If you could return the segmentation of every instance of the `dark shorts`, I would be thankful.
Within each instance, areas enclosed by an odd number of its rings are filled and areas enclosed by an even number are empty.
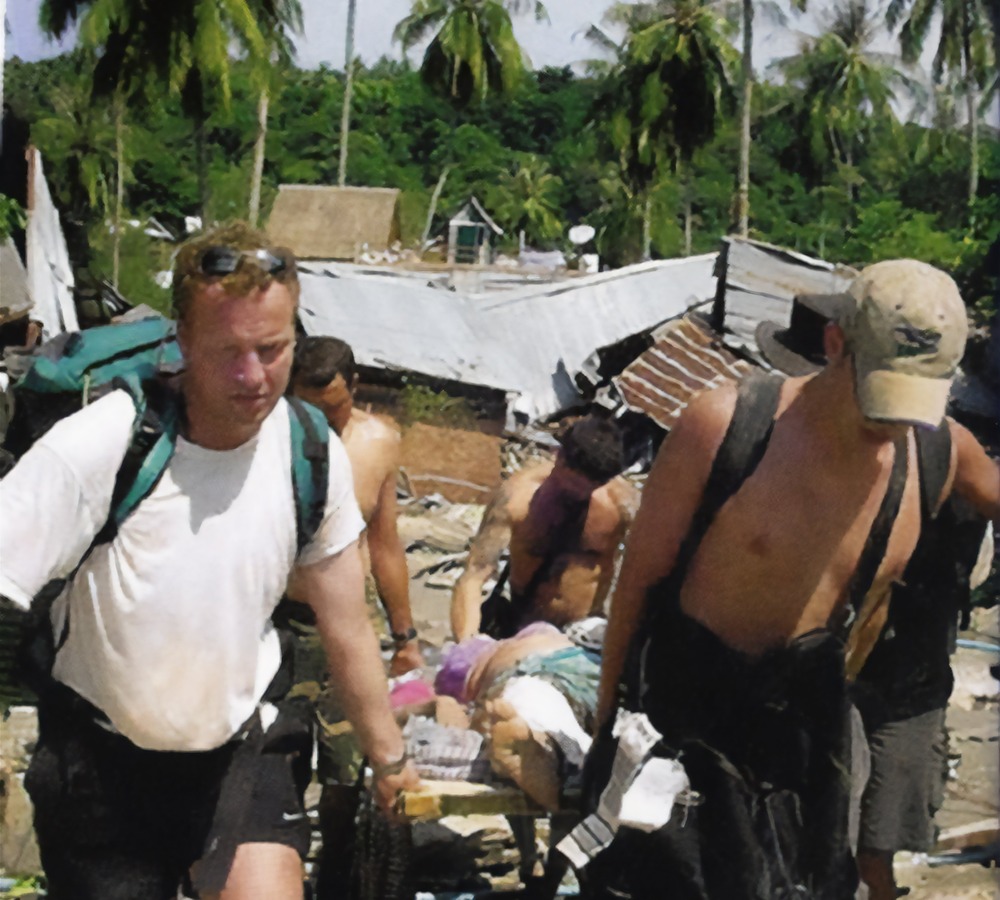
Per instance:
[[[192,885],[189,870],[211,844],[231,849],[220,876],[224,881],[235,848],[241,843],[264,842],[290,846],[304,857],[311,837],[302,799],[309,775],[311,739],[307,717],[301,729],[285,710],[269,731],[207,752],[165,752],[142,750],[120,735],[104,730],[74,704],[40,709],[40,735],[24,782],[35,808],[35,828],[51,900],[175,900],[179,886],[196,897],[197,881]],[[283,736],[268,747],[268,740],[279,723]]]
[[[888,852],[903,850],[926,853],[934,843],[933,815],[941,805],[947,765],[947,740],[944,728],[945,712],[943,708],[902,720],[883,723],[874,728],[868,736],[871,755],[871,773],[863,798],[859,846],[863,849]]]

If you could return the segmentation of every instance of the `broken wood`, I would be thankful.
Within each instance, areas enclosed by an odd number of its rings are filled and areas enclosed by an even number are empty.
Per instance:
[[[452,815],[547,815],[545,810],[527,798],[521,790],[512,786],[496,786],[460,781],[437,781],[424,779],[419,790],[405,792],[402,797],[401,810],[407,817],[417,820],[433,820]]]
[[[939,836],[935,848],[935,852],[941,851],[958,850],[1000,842],[1000,818],[994,817],[943,830]]]

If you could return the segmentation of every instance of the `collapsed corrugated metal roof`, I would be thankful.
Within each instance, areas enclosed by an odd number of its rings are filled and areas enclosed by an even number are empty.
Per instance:
[[[583,402],[572,378],[595,349],[643,332],[714,295],[714,253],[688,259],[651,262],[586,277],[474,297],[414,283],[413,278],[358,273],[340,265],[315,264],[302,266],[300,314],[307,335],[335,335],[351,344],[360,365],[418,373],[436,378],[493,388],[517,395],[510,409],[526,422],[548,417]]]
[[[612,380],[627,408],[645,414],[665,430],[669,430],[695,393],[726,380],[738,381],[753,369],[752,364],[738,357],[724,346],[718,336],[699,317],[688,315],[665,324],[652,333],[653,344]]]
[[[549,285],[537,285],[483,298],[486,325],[510,350],[512,367],[520,377],[520,396],[515,400],[514,410],[530,421],[544,418],[582,402],[574,378],[596,348],[604,347],[648,330],[666,320],[677,317],[714,294],[713,271],[716,253],[689,258],[649,262]]]
[[[719,259],[719,295],[724,305],[723,326],[727,343],[764,364],[757,347],[754,335],[757,325],[763,321],[773,321],[784,327],[789,326],[792,298],[799,294],[824,294],[842,292],[857,273],[849,267],[835,265],[786,249],[761,242],[735,237],[723,238],[723,249]]]
[[[380,275],[356,273],[336,266],[303,266],[300,270],[301,291],[299,316],[307,335],[335,336],[351,344],[358,364],[374,368],[413,372],[439,379],[509,391],[517,390],[518,382],[506,358],[506,350],[481,323],[481,313],[476,303],[464,295],[414,282],[412,278],[394,276],[390,271]]]

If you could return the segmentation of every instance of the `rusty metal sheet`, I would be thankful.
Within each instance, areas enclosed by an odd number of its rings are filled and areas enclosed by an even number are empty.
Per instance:
[[[669,430],[695,393],[726,380],[737,381],[753,369],[753,365],[726,348],[718,337],[698,318],[692,315],[673,320],[663,325],[652,333],[653,344],[612,380],[628,408],[646,415],[664,429]]]

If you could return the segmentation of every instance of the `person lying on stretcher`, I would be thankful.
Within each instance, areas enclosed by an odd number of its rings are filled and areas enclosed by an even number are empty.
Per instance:
[[[481,634],[460,642],[445,652],[435,683],[435,692],[475,705],[471,726],[487,738],[491,765],[494,772],[515,782],[529,797],[547,810],[558,810],[561,789],[567,778],[579,771],[591,743],[590,732],[596,704],[600,659],[591,641],[581,636],[576,643],[552,624],[537,622],[522,629],[514,637],[499,641]],[[586,623],[575,624],[572,634],[586,633]]]

